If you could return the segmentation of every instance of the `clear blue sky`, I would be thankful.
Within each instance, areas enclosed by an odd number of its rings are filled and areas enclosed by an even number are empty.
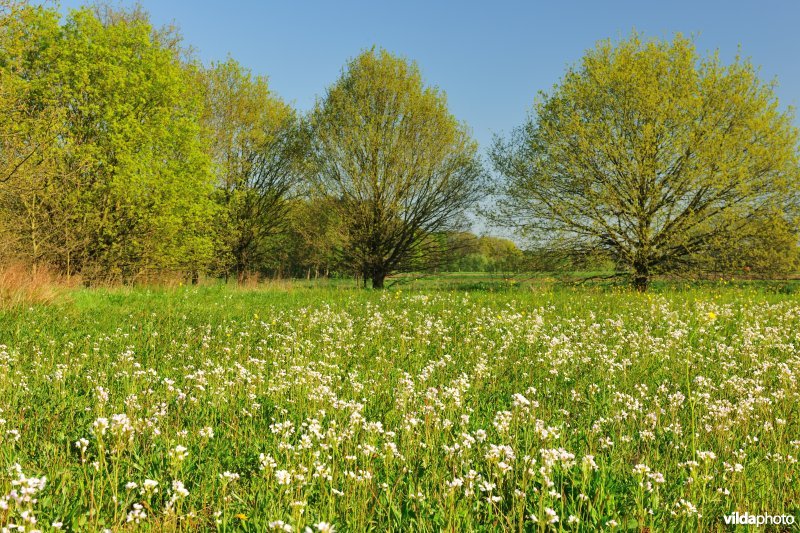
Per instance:
[[[670,37],[675,31],[696,35],[698,47],[702,52],[718,49],[726,61],[732,58],[741,44],[742,53],[761,67],[762,78],[779,80],[778,94],[783,105],[800,105],[800,1],[612,1],[446,2],[406,0],[361,2],[334,0],[308,2],[240,0],[139,0],[157,25],[174,22],[205,63],[231,56],[256,73],[268,76],[272,90],[304,112],[338,76],[346,60],[374,44],[418,62],[426,82],[446,91],[452,113],[468,123],[484,149],[496,133],[506,133],[522,122],[538,90],[547,90],[559,80],[567,65],[576,62],[597,40],[627,36],[633,28],[649,36]],[[64,9],[85,4],[79,0],[62,0]],[[131,5],[136,2],[123,0],[120,5]]]

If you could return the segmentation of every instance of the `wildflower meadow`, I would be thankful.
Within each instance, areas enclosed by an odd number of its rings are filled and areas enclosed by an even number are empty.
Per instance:
[[[795,295],[740,288],[669,291],[641,294],[588,289],[496,292],[429,290],[375,292],[321,289],[245,291],[215,287],[76,291],[59,303],[0,311],[0,521],[5,531],[354,531],[726,531],[724,516],[737,513],[797,516],[800,511],[800,301]]]

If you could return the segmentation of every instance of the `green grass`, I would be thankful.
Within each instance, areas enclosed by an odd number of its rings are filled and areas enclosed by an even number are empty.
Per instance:
[[[296,531],[324,529],[323,521],[339,531],[375,531],[725,530],[722,517],[732,512],[798,515],[800,496],[800,297],[779,285],[657,287],[657,292],[640,296],[616,287],[530,287],[466,292],[431,286],[377,292],[297,284],[285,290],[247,291],[223,287],[74,291],[61,304],[0,310],[0,526],[15,523],[50,530],[54,521],[71,530],[220,530],[263,531],[284,526]],[[159,483],[154,490],[145,490],[145,479]]]

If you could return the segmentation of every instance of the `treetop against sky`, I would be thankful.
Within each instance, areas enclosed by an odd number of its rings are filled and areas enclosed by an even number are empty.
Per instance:
[[[651,37],[670,38],[675,31],[694,36],[700,55],[718,49],[724,62],[732,60],[739,50],[761,68],[760,78],[780,82],[775,92],[784,106],[800,104],[800,71],[797,67],[800,43],[796,38],[796,21],[800,19],[800,4],[791,1],[757,2],[692,2],[683,0],[668,3],[627,1],[607,2],[486,2],[432,3],[413,0],[401,3],[343,2],[311,2],[306,5],[241,0],[227,3],[204,0],[139,0],[156,25],[175,23],[204,62],[224,60],[229,54],[256,73],[269,76],[270,88],[302,111],[311,110],[316,99],[340,74],[343,66],[362,49],[377,45],[418,62],[425,81],[446,91],[451,112],[471,127],[483,150],[490,145],[493,134],[509,133],[532,107],[536,92],[549,89],[559,80],[568,65],[575,63],[597,40],[624,38],[634,29]],[[62,0],[63,11],[85,4],[81,0]],[[120,6],[134,6],[134,0],[121,0]]]

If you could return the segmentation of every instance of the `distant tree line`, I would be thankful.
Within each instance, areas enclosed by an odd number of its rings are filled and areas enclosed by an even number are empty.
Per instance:
[[[417,65],[380,49],[367,50],[351,60],[309,113],[299,113],[271,91],[267,81],[233,60],[201,65],[174,27],[154,28],[145,12],[99,6],[80,8],[63,17],[55,8],[14,0],[0,0],[0,263],[18,262],[86,280],[132,282],[173,272],[196,281],[203,275],[242,281],[251,275],[291,277],[354,276],[379,289],[392,273],[424,270],[506,272],[604,265],[644,290],[654,274],[712,272],[778,276],[798,269],[798,134],[789,111],[781,110],[770,85],[759,82],[751,63],[739,59],[725,67],[716,56],[699,59],[691,42],[678,36],[672,41],[644,41],[637,35],[619,43],[600,43],[548,94],[542,94],[527,122],[507,139],[498,138],[488,154],[495,173],[491,179],[467,126],[450,114],[443,91],[424,84]],[[490,223],[515,232],[525,251],[510,240],[468,233],[468,212],[480,211]]]
[[[448,249],[452,250],[451,257],[440,270],[451,272],[492,272],[511,273],[526,270],[530,262],[525,253],[512,240],[508,239],[490,236],[478,236],[470,232],[456,233],[448,235],[449,244]]]

